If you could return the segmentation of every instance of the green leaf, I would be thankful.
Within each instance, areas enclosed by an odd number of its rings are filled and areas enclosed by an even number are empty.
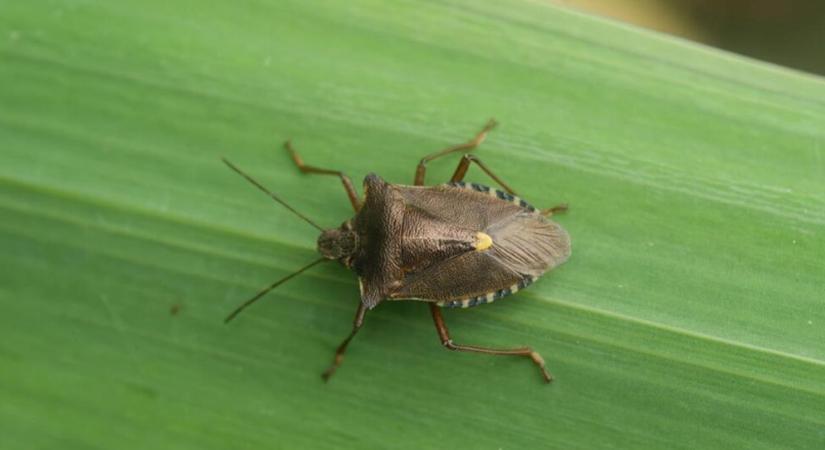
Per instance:
[[[0,319],[0,448],[510,448],[824,448],[825,440],[825,305],[822,258],[825,253],[825,82],[817,78],[535,2],[271,1],[218,3],[150,0],[142,2],[57,1],[5,2],[0,6]],[[413,302],[386,303],[369,313],[340,370],[328,385],[318,378],[351,326],[359,295],[355,276],[334,265],[323,265],[282,286],[226,327],[224,315],[261,288],[315,258],[316,231],[265,197],[219,162],[225,155],[320,224],[333,228],[353,214],[337,179],[299,174],[280,144],[289,137],[309,164],[343,170],[357,181],[371,170],[396,183],[410,183],[420,156],[471,137],[491,115],[501,122],[476,154],[525,198],[542,208],[568,201],[572,209],[557,219],[573,236],[573,257],[525,291],[489,306],[444,313],[455,342],[503,347],[529,345],[543,354],[557,381],[545,386],[529,360],[448,352],[441,348],[425,305]],[[432,162],[427,182],[446,181],[458,160]],[[468,179],[490,183],[476,167]]]

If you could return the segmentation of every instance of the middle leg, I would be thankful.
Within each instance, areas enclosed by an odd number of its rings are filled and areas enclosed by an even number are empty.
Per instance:
[[[430,161],[455,152],[471,150],[475,148],[483,142],[488,132],[498,124],[494,119],[490,119],[485,125],[483,129],[472,139],[464,143],[448,147],[437,152],[428,155],[421,159],[417,167],[415,176],[414,185],[419,186],[424,185],[426,172],[426,164]]]

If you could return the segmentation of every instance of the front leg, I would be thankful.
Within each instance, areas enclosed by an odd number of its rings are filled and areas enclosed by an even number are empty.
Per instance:
[[[331,175],[339,177],[355,212],[359,211],[361,207],[361,203],[350,178],[341,171],[316,167],[314,166],[306,165],[290,143],[292,142],[288,140],[284,144],[294,163],[302,173],[309,173]]]
[[[351,332],[345,340],[337,348],[333,362],[328,369],[321,374],[325,382],[334,374],[336,370],[341,364],[343,360],[345,352],[349,343],[361,327],[362,326],[367,309],[360,300],[354,321],[353,328]]]

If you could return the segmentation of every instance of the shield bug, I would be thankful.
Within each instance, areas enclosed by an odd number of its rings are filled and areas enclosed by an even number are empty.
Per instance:
[[[225,159],[227,165],[261,190],[320,231],[317,248],[322,257],[264,289],[235,310],[226,319],[227,323],[248,306],[285,281],[324,261],[336,261],[355,272],[359,280],[360,296],[352,330],[338,347],[331,365],[322,375],[326,381],[341,364],[348,345],[363,324],[366,312],[384,301],[413,300],[427,303],[441,342],[447,349],[496,355],[528,356],[539,369],[545,381],[550,382],[552,378],[541,355],[528,347],[501,349],[457,344],[451,339],[440,308],[465,308],[489,303],[522,290],[545,272],[564,262],[571,252],[569,235],[562,227],[547,218],[554,213],[566,210],[566,205],[540,210],[521,199],[476,156],[465,152],[448,184],[424,186],[427,163],[448,154],[470,151],[479,145],[497,123],[492,119],[472,140],[425,156],[418,164],[413,186],[388,183],[374,173],[365,177],[363,201],[357,194],[350,178],[342,172],[305,165],[288,140],[284,146],[301,172],[338,176],[344,186],[356,215],[336,228],[323,229]],[[502,188],[500,189],[462,181],[473,162]]]

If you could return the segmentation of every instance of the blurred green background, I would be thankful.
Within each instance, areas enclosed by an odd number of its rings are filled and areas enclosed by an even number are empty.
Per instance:
[[[0,445],[3,449],[215,448],[822,448],[825,444],[825,302],[822,283],[825,222],[825,84],[821,79],[536,1],[245,1],[222,4],[152,1],[139,2],[53,1],[0,3]],[[528,360],[451,353],[441,348],[426,307],[412,302],[384,304],[369,314],[341,369],[326,386],[319,377],[349,327],[358,301],[355,277],[333,264],[319,267],[276,290],[227,327],[224,315],[259,289],[314,258],[316,231],[261,195],[219,162],[226,155],[322,225],[336,226],[352,213],[337,179],[299,175],[280,145],[290,136],[308,163],[344,170],[357,181],[371,170],[396,183],[410,183],[420,156],[470,137],[492,115],[501,123],[477,153],[525,198],[541,207],[569,201],[572,210],[558,218],[573,238],[573,256],[566,264],[520,294],[488,306],[444,313],[456,342],[492,346],[530,345],[543,354],[558,381],[545,386]],[[457,160],[434,162],[427,181],[447,180]],[[488,182],[472,168],[468,180]]]
[[[825,2],[816,0],[570,0],[550,0],[554,4],[571,7],[679,36],[719,48],[782,65],[820,74],[825,74]]]

